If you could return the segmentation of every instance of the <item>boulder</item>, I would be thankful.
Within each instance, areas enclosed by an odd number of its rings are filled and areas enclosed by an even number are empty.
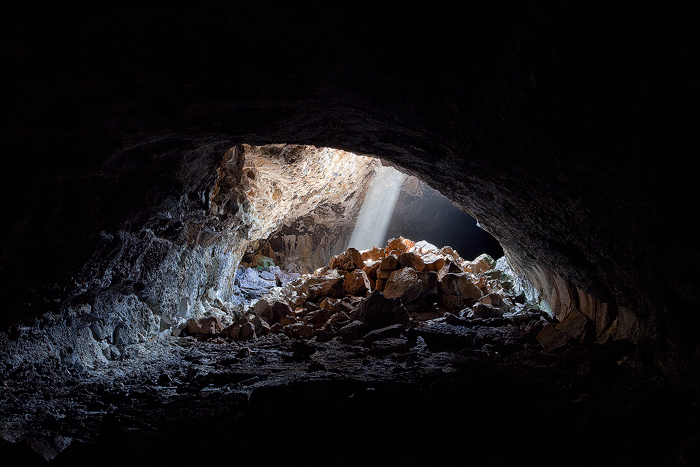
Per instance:
[[[352,319],[362,321],[366,323],[370,329],[377,329],[395,324],[401,324],[406,327],[410,321],[409,315],[399,298],[386,298],[382,292],[376,290],[362,301],[352,315]]]
[[[315,310],[308,313],[306,315],[303,319],[304,323],[313,325],[317,325],[319,326],[325,324],[328,319],[328,312],[324,309],[318,309],[320,310]]]
[[[340,298],[343,296],[343,278],[334,268],[329,270],[325,271],[318,276],[309,278],[306,284],[308,288],[309,298],[331,297]]]
[[[464,298],[460,295],[442,293],[438,293],[437,298],[437,302],[439,307],[445,310],[462,310],[467,305]]]
[[[379,269],[382,261],[365,261],[365,265],[362,269],[367,275],[370,279],[375,280],[377,279],[377,272]]]
[[[253,313],[264,319],[270,324],[274,324],[280,322],[281,319],[286,316],[292,314],[292,309],[288,304],[280,301],[269,301],[264,298],[257,301],[253,307]]]
[[[356,248],[348,248],[346,251],[338,255],[332,257],[329,264],[330,268],[335,269],[348,271],[352,271],[359,268],[360,270],[364,265],[364,261],[361,253]]]
[[[476,300],[480,299],[483,296],[481,290],[471,282],[469,274],[463,273],[446,273],[438,284],[438,292],[445,294],[459,295],[465,298],[470,298]]]
[[[408,267],[413,269],[418,272],[424,269],[425,265],[422,259],[418,254],[411,252],[404,252],[399,257],[399,263],[400,267],[404,268]]]
[[[404,332],[404,327],[400,324],[393,325],[371,331],[364,336],[363,341],[365,345],[368,345],[375,341],[387,338],[394,337],[398,337]]]
[[[445,263],[445,259],[432,253],[430,253],[421,257],[424,264],[423,271],[435,271],[435,272],[439,271],[444,267]]]
[[[238,340],[247,340],[256,337],[255,329],[255,325],[250,322],[246,322],[241,325],[238,334]]]
[[[223,325],[220,319],[216,315],[203,318],[192,318],[187,321],[186,326],[187,333],[192,334],[196,334],[213,335],[221,333],[223,329]]]
[[[492,269],[496,267],[496,261],[492,257],[487,254],[482,254],[473,261],[468,263],[468,267],[469,271],[473,274],[477,274],[485,272]]]
[[[378,247],[374,247],[367,250],[363,250],[361,253],[362,257],[365,262],[370,261],[376,261],[381,260],[384,256],[384,250]]]
[[[398,238],[393,238],[388,241],[387,247],[391,250],[399,250],[403,252],[407,251],[415,246],[415,242],[408,239],[401,237]]]
[[[544,352],[550,352],[567,344],[569,337],[567,334],[561,331],[557,330],[555,324],[549,323],[537,334],[536,338],[543,348]]]
[[[283,333],[289,337],[296,338],[309,339],[313,337],[314,333],[314,329],[313,325],[305,324],[301,322],[296,322],[283,327]]]
[[[588,325],[590,321],[587,317],[574,308],[573,308],[564,319],[560,323],[556,325],[556,330],[564,333],[571,338],[581,341],[586,338],[586,332],[589,326]]]
[[[353,341],[358,339],[364,335],[367,332],[368,328],[367,324],[362,321],[358,320],[354,320],[346,325],[339,329],[338,334],[343,340],[349,341]]]
[[[381,261],[380,267],[379,268],[380,270],[389,271],[395,270],[399,268],[398,256],[394,254],[389,255],[384,257]]]
[[[437,292],[438,281],[438,277],[437,272],[429,271],[422,271],[417,273],[417,277],[423,284],[423,288],[424,290],[422,295],[431,295]]]
[[[387,282],[387,279],[377,279],[375,283],[375,290],[382,291],[384,290]]]
[[[362,269],[357,269],[345,275],[344,282],[344,290],[348,295],[364,296],[371,291],[371,284],[368,276]]]
[[[404,303],[409,303],[419,297],[424,290],[423,283],[419,278],[415,270],[409,267],[407,267],[393,271],[384,288],[384,297],[389,299],[398,298]]]
[[[469,317],[485,319],[502,316],[502,312],[500,308],[489,304],[483,303],[477,303],[474,307],[472,311],[469,315]]]
[[[495,307],[500,308],[504,306],[503,297],[496,293],[491,293],[484,296],[479,299],[479,302],[484,304],[491,305]]]

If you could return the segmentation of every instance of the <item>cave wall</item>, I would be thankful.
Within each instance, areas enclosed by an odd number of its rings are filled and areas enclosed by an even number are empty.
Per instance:
[[[124,2],[108,8],[82,4],[77,7],[15,5],[3,19],[2,59],[6,65],[1,143],[7,158],[2,175],[2,264],[0,279],[5,321],[55,308],[87,261],[115,232],[156,231],[160,202],[175,194],[189,193],[174,205],[196,205],[213,181],[221,152],[238,143],[306,143],[380,156],[415,174],[475,216],[498,239],[522,271],[548,271],[545,284],[565,280],[570,300],[581,291],[601,302],[630,310],[653,348],[656,361],[667,370],[691,376],[700,361],[696,333],[699,328],[696,218],[688,210],[695,176],[688,163],[696,156],[698,19],[690,2],[674,1],[648,8],[626,3],[582,5],[572,2],[491,2],[469,5],[376,6],[370,11],[342,2],[324,6],[314,2],[270,5],[259,2],[184,2],[151,9]]]

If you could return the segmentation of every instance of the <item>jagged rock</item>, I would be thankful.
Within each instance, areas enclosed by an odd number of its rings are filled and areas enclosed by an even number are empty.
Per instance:
[[[361,253],[362,257],[365,262],[372,261],[377,261],[381,260],[384,256],[384,250],[378,247],[374,247],[367,250],[363,250]]]
[[[423,291],[423,282],[418,277],[417,272],[408,266],[399,270],[393,271],[384,288],[384,296],[389,299],[398,298],[404,303],[409,303],[418,298]]]
[[[460,295],[442,293],[438,293],[437,298],[437,302],[439,307],[446,310],[459,310],[463,309],[467,305],[464,298]]]
[[[326,342],[331,340],[337,335],[337,331],[330,324],[326,323],[327,324],[320,328],[315,331],[316,341],[319,342]]]
[[[504,306],[504,301],[502,296],[496,293],[491,293],[484,296],[479,299],[479,302],[483,304],[491,305],[495,307],[500,308]]]
[[[445,265],[445,259],[433,253],[430,253],[422,257],[424,264],[424,271],[434,271],[436,272],[441,270]]]
[[[371,279],[376,281],[377,277],[377,271],[380,269],[381,261],[366,261],[363,270],[367,275]]]
[[[437,272],[429,271],[425,271],[417,272],[417,276],[419,280],[423,283],[423,291],[422,295],[431,295],[437,293],[438,281],[438,276]]]
[[[295,338],[308,339],[312,338],[314,335],[314,329],[313,325],[309,324],[305,324],[301,322],[297,322],[284,326],[283,331],[287,336]]]
[[[561,331],[557,330],[555,324],[549,323],[537,334],[536,338],[545,352],[550,352],[567,344],[569,337],[567,334]]]
[[[279,301],[269,301],[264,298],[258,300],[253,307],[253,313],[260,316],[270,324],[278,323],[283,317],[292,313],[291,307],[286,303]]]
[[[415,243],[414,246],[409,250],[417,252],[421,255],[434,254],[438,254],[439,250],[436,246],[424,240],[422,240]]]
[[[382,291],[384,290],[387,282],[387,279],[377,279],[375,285],[375,290]]]
[[[397,269],[388,269],[386,270],[381,269],[377,270],[377,280],[384,280],[384,281],[388,280],[392,273],[392,272],[396,270]]]
[[[556,325],[556,330],[564,333],[573,339],[582,340],[587,336],[585,336],[590,320],[576,309],[571,309],[567,316],[563,321]]]
[[[472,311],[469,315],[471,317],[485,319],[502,316],[502,312],[500,308],[489,304],[483,303],[477,303],[474,307]]]
[[[318,309],[320,310],[315,310],[308,313],[306,315],[303,319],[303,323],[314,325],[322,325],[326,323],[328,319],[328,312],[324,309]]]
[[[276,323],[270,326],[270,332],[274,334],[278,334],[282,332],[283,332],[283,326],[280,324],[282,323]]]
[[[310,278],[307,282],[308,292],[310,298],[328,297],[339,298],[343,297],[343,277],[334,269],[330,269],[320,274],[319,276]]]
[[[390,271],[395,270],[399,268],[398,256],[395,254],[390,254],[381,259],[380,270],[386,271]]]
[[[219,333],[224,329],[221,320],[215,316],[209,316],[211,317],[199,318],[192,318],[187,321],[186,329],[188,334],[197,334],[214,335]]]
[[[403,333],[404,329],[403,325],[399,324],[393,325],[371,331],[366,334],[363,339],[365,345],[368,345],[373,342],[379,340],[391,337],[399,337]]]
[[[364,296],[371,291],[371,284],[368,276],[362,269],[357,269],[345,275],[344,282],[344,290],[348,295]]]
[[[246,322],[241,324],[239,329],[238,338],[240,340],[247,340],[256,337],[255,329],[255,325],[250,322]]]
[[[348,271],[352,271],[364,267],[364,261],[361,253],[356,248],[349,248],[344,252],[331,258],[329,265],[330,268]]]
[[[465,273],[446,273],[438,284],[438,292],[445,294],[459,295],[465,298],[470,298],[476,300],[480,299],[482,296],[481,290],[471,282],[470,277]]]
[[[399,257],[399,263],[400,267],[404,268],[409,267],[418,272],[422,271],[424,269],[425,265],[422,259],[418,254],[411,252],[404,252]]]
[[[355,320],[339,329],[338,334],[341,338],[347,341],[353,341],[358,339],[364,335],[367,332],[368,328],[367,324],[359,320]]]
[[[405,326],[409,324],[410,318],[407,311],[399,298],[388,299],[380,292],[376,290],[362,301],[352,315],[352,319],[364,321],[370,329],[376,329],[388,326],[394,324],[401,324]]]
[[[284,327],[290,324],[294,324],[300,320],[295,315],[291,314],[282,317],[279,322],[280,325]]]
[[[393,238],[388,241],[387,247],[391,250],[399,250],[403,252],[407,251],[415,246],[415,242],[401,237],[397,238]]]
[[[468,263],[468,267],[469,271],[473,274],[477,274],[485,272],[492,269],[496,267],[496,261],[492,257],[487,254],[482,254],[473,261]]]
[[[342,327],[350,322],[351,318],[347,313],[343,312],[338,312],[330,317],[327,321],[325,325],[331,325],[336,332]]]

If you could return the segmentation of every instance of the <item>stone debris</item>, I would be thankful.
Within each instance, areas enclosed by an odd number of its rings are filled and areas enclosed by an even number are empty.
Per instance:
[[[286,276],[264,256],[258,255],[236,272],[236,284],[252,296],[262,290],[270,290],[236,317],[233,323],[224,327],[216,316],[188,320],[183,332],[203,339],[218,335],[236,340],[254,339],[269,334],[283,334],[290,339],[323,342],[334,340],[350,343],[362,339],[364,345],[381,354],[407,348],[407,342],[421,338],[433,349],[481,349],[489,353],[508,352],[508,347],[526,341],[533,346],[539,345],[545,352],[551,352],[571,342],[581,342],[588,337],[591,324],[587,317],[574,310],[560,323],[528,301],[523,292],[514,290],[514,279],[502,270],[496,268],[497,262],[484,253],[472,261],[464,260],[449,245],[439,249],[426,241],[416,242],[400,237],[390,240],[384,248],[376,247],[361,251],[351,248],[331,258],[328,265],[302,277]],[[225,311],[229,305],[214,301],[214,305]]]

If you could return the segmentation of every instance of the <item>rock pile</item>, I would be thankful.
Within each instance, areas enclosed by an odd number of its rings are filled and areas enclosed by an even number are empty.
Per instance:
[[[239,341],[271,333],[283,333],[291,338],[304,339],[314,338],[320,342],[336,339],[350,342],[362,338],[368,344],[401,336],[422,335],[416,331],[428,321],[437,319],[450,326],[497,325],[527,326],[534,320],[527,333],[536,335],[547,323],[545,316],[535,305],[527,303],[524,293],[516,293],[511,278],[495,267],[497,262],[485,253],[472,261],[463,260],[449,245],[440,249],[424,241],[416,242],[400,237],[390,240],[384,248],[376,247],[362,251],[351,248],[331,259],[328,267],[320,268],[313,273],[293,280],[289,276],[282,289],[272,289],[282,282],[272,271],[276,267],[239,269],[235,280],[252,293],[265,289],[273,291],[257,300],[237,321],[225,328],[220,323],[194,319],[188,325],[189,332],[230,337]]]

